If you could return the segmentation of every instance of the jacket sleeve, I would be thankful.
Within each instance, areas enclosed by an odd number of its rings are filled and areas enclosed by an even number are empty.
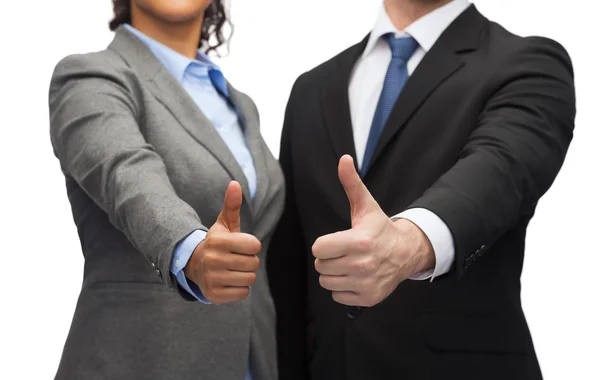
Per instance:
[[[461,276],[469,266],[474,263],[473,256],[482,254],[501,236],[517,224],[521,217],[532,214],[539,199],[549,188],[560,170],[573,134],[575,113],[575,98],[572,66],[567,52],[556,42],[540,37],[526,38],[524,46],[505,60],[496,76],[498,85],[486,105],[456,164],[435,182],[410,208],[426,208],[440,217],[451,230],[455,245],[455,267],[457,275]]]
[[[124,79],[128,76],[89,55],[75,55],[66,58],[59,62],[53,74],[49,94],[50,126],[51,139],[55,153],[66,176],[72,177],[92,200],[107,214],[111,223],[125,234],[134,247],[146,257],[164,283],[176,289],[176,282],[170,273],[171,259],[176,245],[194,230],[206,230],[193,208],[178,197],[170,181],[163,161],[151,145],[146,142],[138,123],[140,111],[133,98],[141,98],[140,91]]]

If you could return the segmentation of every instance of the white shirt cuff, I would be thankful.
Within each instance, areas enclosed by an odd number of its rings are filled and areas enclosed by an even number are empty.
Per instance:
[[[453,237],[451,232],[447,225],[435,214],[427,209],[419,208],[413,208],[405,211],[393,217],[392,220],[396,220],[401,218],[409,220],[416,225],[423,231],[430,241],[433,248],[436,260],[435,267],[431,269],[417,273],[410,277],[411,280],[420,280],[433,279],[450,271],[455,257],[455,251]]]

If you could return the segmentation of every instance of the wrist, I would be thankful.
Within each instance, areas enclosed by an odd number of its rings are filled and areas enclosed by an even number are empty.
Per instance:
[[[193,252],[189,260],[184,268],[184,273],[187,278],[192,280],[195,282],[196,273],[199,271],[201,262],[204,254],[204,247],[207,240],[202,240],[196,247]]]
[[[407,219],[401,218],[394,221],[394,224],[403,240],[404,249],[409,258],[408,263],[410,263],[409,268],[409,277],[417,273],[432,269],[435,267],[436,262],[435,253],[432,245],[426,234],[414,223]]]

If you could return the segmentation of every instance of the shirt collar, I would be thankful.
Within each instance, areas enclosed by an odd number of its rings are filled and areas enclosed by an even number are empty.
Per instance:
[[[132,33],[145,44],[172,75],[176,78],[180,84],[183,80],[184,76],[190,65],[194,64],[206,67],[207,70],[212,69],[220,70],[218,66],[213,63],[207,55],[198,50],[197,53],[196,59],[189,58],[175,51],[161,43],[151,38],[128,24],[124,24],[125,28]]]
[[[382,36],[389,33],[393,33],[397,37],[410,36],[414,38],[422,49],[428,52],[446,28],[464,11],[470,6],[469,0],[454,0],[438,8],[417,20],[410,25],[403,31],[398,31],[391,21],[383,3],[374,27],[369,37],[363,56],[370,54]]]

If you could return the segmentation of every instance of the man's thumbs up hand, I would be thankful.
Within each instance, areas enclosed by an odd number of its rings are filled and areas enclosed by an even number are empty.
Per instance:
[[[394,222],[383,212],[358,175],[351,157],[346,155],[339,160],[338,175],[350,203],[352,229],[319,237],[311,248],[315,257],[315,268],[320,274],[320,286],[332,291],[333,299],[342,304],[354,306],[374,306],[389,296],[400,283],[415,273],[433,266],[435,261],[430,242],[421,230],[409,221],[402,219]]]
[[[372,196],[362,181],[354,166],[353,158],[349,155],[345,155],[339,160],[338,173],[339,179],[345,191],[350,204],[352,226],[355,227],[364,218],[373,213],[380,219],[382,215],[387,219],[380,208],[378,204]]]
[[[226,191],[222,210],[216,222],[209,230],[205,238],[196,248],[184,270],[187,278],[198,285],[204,297],[213,303],[220,304],[241,300],[249,295],[249,289],[256,279],[256,271],[259,266],[259,260],[257,256],[261,249],[261,242],[252,235],[240,232],[240,211],[242,204],[242,190],[238,182],[232,181]]]

